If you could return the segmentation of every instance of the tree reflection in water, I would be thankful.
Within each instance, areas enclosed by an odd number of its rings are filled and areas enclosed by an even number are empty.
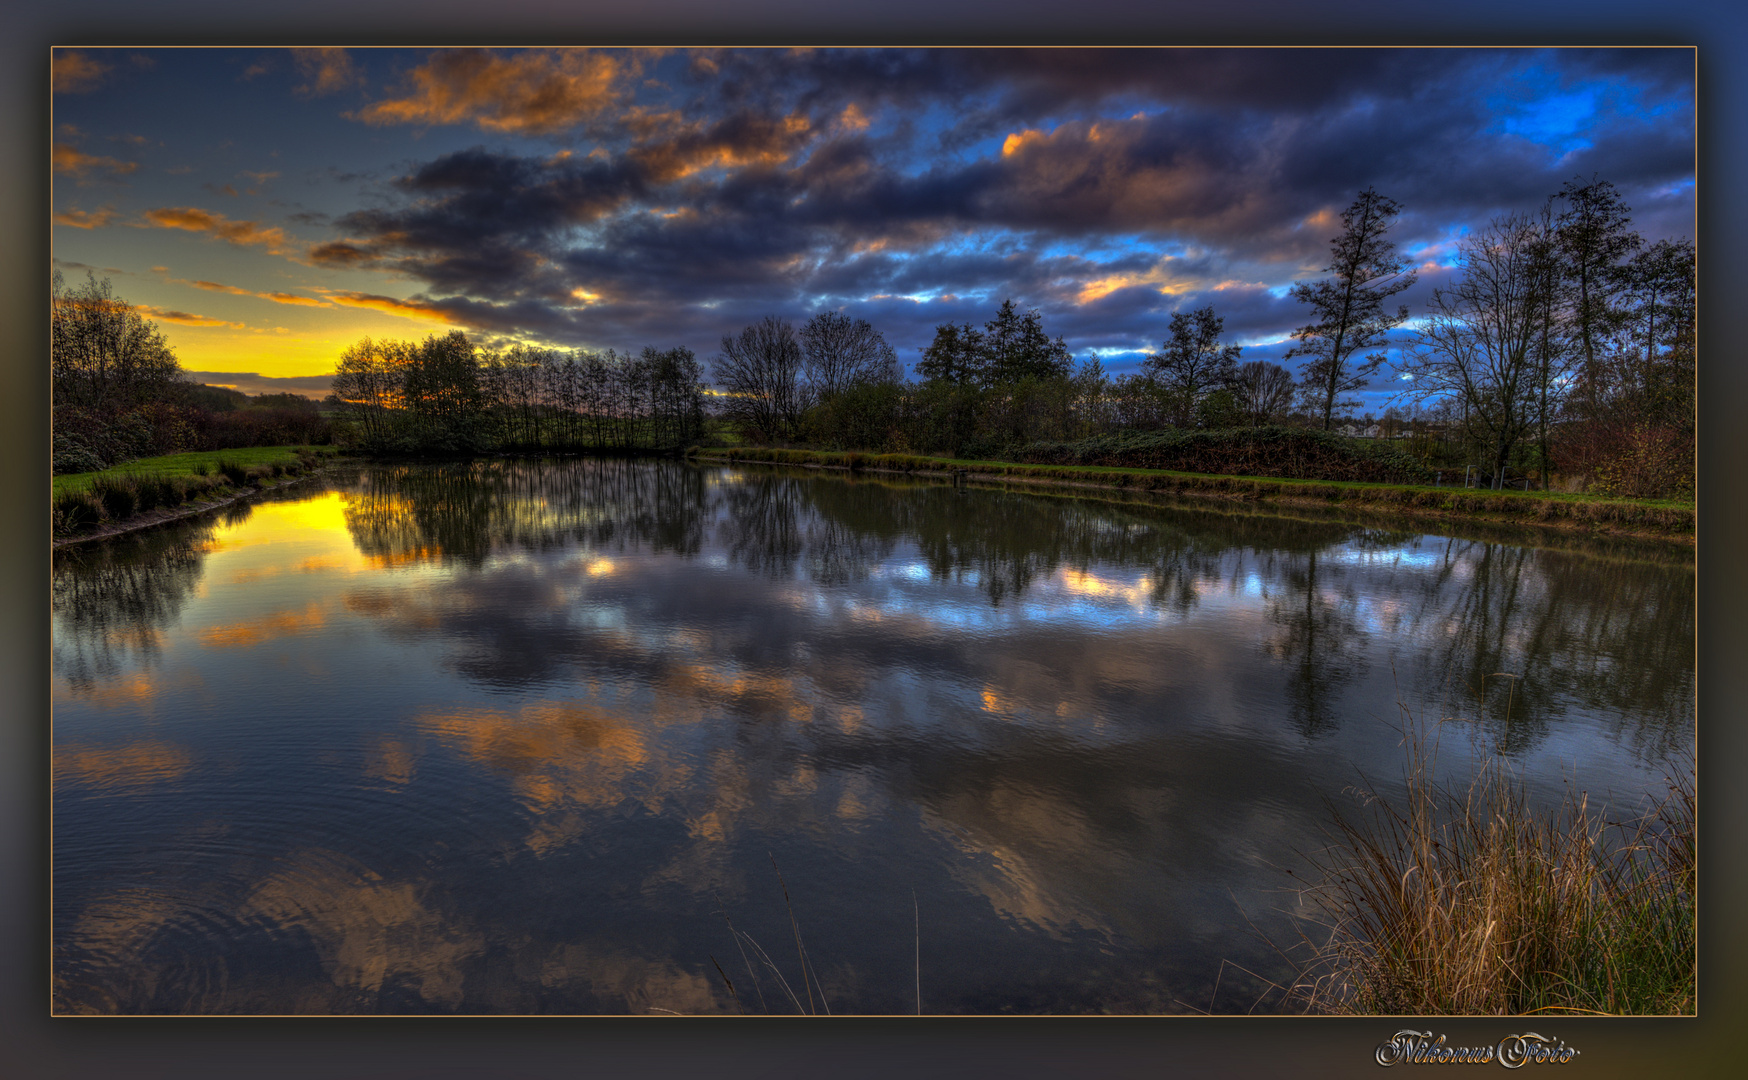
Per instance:
[[[1692,566],[1685,558],[1599,560],[1574,552],[1474,540],[1435,538],[1344,523],[1170,508],[1010,491],[968,491],[937,483],[758,468],[725,482],[723,472],[676,463],[586,460],[537,463],[497,461],[450,467],[409,467],[369,472],[354,493],[346,517],[361,551],[392,560],[435,558],[477,566],[497,550],[547,550],[567,543],[695,557],[713,543],[735,564],[758,576],[828,587],[860,583],[903,551],[914,551],[934,581],[974,582],[994,608],[1018,600],[1060,573],[1104,566],[1143,572],[1150,606],[1164,613],[1186,617],[1207,593],[1233,595],[1257,586],[1275,631],[1262,643],[1284,678],[1291,722],[1309,739],[1340,729],[1343,692],[1378,674],[1368,657],[1382,632],[1393,649],[1419,641],[1425,655],[1392,657],[1399,677],[1412,672],[1409,690],[1481,722],[1499,751],[1517,755],[1540,744],[1569,701],[1612,717],[1621,734],[1658,757],[1684,742],[1691,723]],[[1367,599],[1380,585],[1407,593],[1383,605]],[[1417,572],[1392,571],[1406,552]]]
[[[783,469],[728,470],[676,462],[571,459],[366,468],[329,480],[320,573],[271,577],[278,592],[249,593],[210,561],[243,544],[230,568],[268,569],[303,520],[290,513],[274,534],[189,525],[56,560],[57,987],[68,1009],[404,1011],[729,1010],[708,958],[718,902],[745,913],[776,852],[838,966],[826,978],[858,1008],[904,1008],[913,976],[879,935],[910,945],[912,883],[935,927],[933,1000],[960,1011],[1247,1009],[1256,987],[1215,978],[1222,958],[1261,962],[1232,937],[1233,905],[1265,918],[1293,845],[1312,842],[1321,801],[1354,766],[1394,760],[1363,711],[1400,692],[1475,718],[1479,753],[1503,752],[1548,770],[1539,753],[1568,733],[1598,759],[1661,759],[1692,739],[1692,564],[1381,530],[1333,520]],[[197,693],[164,683],[151,710],[103,692],[146,663],[206,679]],[[263,629],[220,648],[201,619]]]

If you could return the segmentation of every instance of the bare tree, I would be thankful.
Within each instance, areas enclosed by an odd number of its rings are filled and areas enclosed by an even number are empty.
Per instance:
[[[1285,367],[1266,361],[1257,360],[1238,366],[1228,384],[1237,401],[1239,409],[1254,427],[1266,424],[1287,412],[1291,407],[1297,387],[1291,374]]]
[[[1680,352],[1686,336],[1691,333],[1696,305],[1696,248],[1686,237],[1676,241],[1662,240],[1638,253],[1627,266],[1622,297],[1627,300],[1627,336],[1632,360],[1623,362],[1625,380],[1646,403],[1667,395],[1667,382],[1686,382],[1680,378],[1668,379],[1669,357]]]
[[[1551,199],[1543,207],[1530,248],[1531,270],[1540,299],[1536,319],[1537,324],[1533,346],[1535,423],[1540,483],[1544,491],[1549,489],[1551,467],[1550,432],[1554,416],[1566,398],[1574,355],[1572,305],[1572,293],[1562,269],[1558,233]]]
[[[1458,243],[1461,276],[1453,287],[1434,291],[1429,314],[1404,365],[1417,399],[1454,398],[1464,410],[1469,432],[1481,442],[1495,474],[1507,467],[1513,450],[1531,431],[1536,413],[1536,350],[1544,307],[1548,300],[1538,262],[1544,235],[1538,223],[1518,214],[1497,220]]]
[[[1585,404],[1594,416],[1601,402],[1605,338],[1622,322],[1616,299],[1626,278],[1622,263],[1642,246],[1642,239],[1630,230],[1630,211],[1611,182],[1594,178],[1585,184],[1576,178],[1566,183],[1554,197],[1565,205],[1556,221],[1556,236],[1568,281],[1575,291],[1574,324],[1578,341]]]
[[[802,327],[799,336],[803,351],[803,374],[808,393],[815,400],[830,400],[857,383],[897,382],[899,377],[896,352],[869,322],[826,310],[816,315]]]
[[[800,380],[803,358],[802,348],[790,323],[771,314],[734,336],[723,336],[722,349],[711,365],[714,381],[727,396],[723,413],[742,427],[751,438],[766,440],[788,440],[808,403],[806,389]]]
[[[1314,411],[1322,416],[1322,427],[1329,430],[1336,408],[1352,404],[1341,397],[1366,386],[1368,377],[1386,359],[1383,352],[1374,352],[1355,364],[1354,355],[1384,345],[1389,330],[1407,320],[1406,305],[1393,313],[1385,309],[1384,301],[1412,285],[1417,275],[1398,254],[1386,234],[1400,212],[1400,204],[1367,187],[1342,215],[1344,233],[1332,241],[1332,263],[1325,269],[1334,276],[1318,282],[1294,285],[1292,297],[1312,307],[1315,321],[1293,332],[1299,343],[1286,355],[1310,358],[1302,367],[1302,386]]]

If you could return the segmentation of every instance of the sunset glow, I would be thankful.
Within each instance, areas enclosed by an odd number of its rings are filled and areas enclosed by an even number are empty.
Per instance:
[[[1322,273],[1341,210],[1368,184],[1403,203],[1394,241],[1429,258],[1404,302],[1417,309],[1449,276],[1453,240],[1497,214],[1533,210],[1574,176],[1600,176],[1619,187],[1645,239],[1694,235],[1694,81],[1691,49],[1105,49],[982,50],[584,49],[77,49],[55,52],[53,266],[75,280],[94,272],[158,323],[192,378],[257,393],[284,389],[320,397],[340,351],[363,336],[410,339],[459,327],[485,346],[522,342],[590,349],[687,346],[707,360],[727,335],[771,312],[798,323],[826,309],[870,320],[911,368],[941,322],[982,324],[1005,298],[1040,312],[1077,358],[1097,355],[1111,375],[1132,371],[1162,343],[1171,314],[1213,302],[1248,359],[1282,360],[1306,314],[1287,290]]]

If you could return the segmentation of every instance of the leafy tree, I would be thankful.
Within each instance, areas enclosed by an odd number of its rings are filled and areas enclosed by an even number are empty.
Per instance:
[[[1144,373],[1132,373],[1118,376],[1111,381],[1109,392],[1110,423],[1119,430],[1154,430],[1164,425],[1171,415],[1170,396],[1151,375]]]
[[[481,386],[475,348],[464,332],[457,330],[441,336],[433,334],[404,355],[404,371],[400,387],[405,405],[412,411],[419,428],[419,442],[423,448],[446,452],[472,452],[483,445],[482,429],[486,399]]]
[[[391,420],[389,411],[402,406],[402,380],[410,347],[403,343],[366,337],[346,348],[337,364],[331,388],[341,404],[342,414],[359,422],[367,446],[378,446],[388,436]]]
[[[50,360],[54,406],[71,406],[109,416],[166,397],[181,375],[176,358],[156,325],[143,317],[135,307],[114,296],[108,278],[99,281],[89,272],[85,284],[71,289],[57,270],[51,279],[51,319]]]
[[[983,381],[986,352],[983,332],[968,324],[943,324],[938,326],[934,340],[924,349],[916,371],[923,380],[958,385],[979,385]]]
[[[1313,309],[1314,321],[1293,332],[1299,343],[1286,355],[1309,357],[1301,370],[1305,397],[1328,431],[1336,409],[1358,403],[1342,400],[1342,396],[1365,387],[1368,378],[1386,358],[1380,350],[1354,363],[1355,354],[1384,345],[1389,331],[1408,319],[1406,305],[1389,312],[1383,302],[1412,285],[1417,275],[1398,254],[1387,234],[1401,210],[1400,204],[1367,187],[1342,214],[1343,233],[1332,241],[1332,260],[1325,270],[1333,276],[1322,281],[1296,284],[1290,295]]]
[[[1111,426],[1112,409],[1109,397],[1111,384],[1098,357],[1094,355],[1083,360],[1076,366],[1072,379],[1075,395],[1076,408],[1081,416],[1084,426],[1093,432],[1103,432]]]
[[[1150,354],[1142,366],[1173,395],[1176,425],[1184,427],[1191,426],[1198,405],[1206,394],[1226,383],[1234,374],[1241,346],[1220,344],[1223,322],[1211,305],[1189,312],[1175,312],[1171,318],[1168,336],[1160,353]]]
[[[984,379],[990,385],[1014,384],[1026,378],[1047,379],[1063,378],[1069,375],[1072,358],[1062,338],[1050,339],[1043,329],[1041,315],[1035,308],[1022,316],[1010,298],[1004,300],[994,319],[985,324],[984,345],[985,354]]]
[[[1014,384],[1026,378],[1053,379],[1069,377],[1073,359],[1062,337],[1051,339],[1043,329],[1041,314],[1035,309],[1022,315],[1011,299],[1005,299],[994,318],[981,331],[968,324],[938,326],[934,341],[924,351],[917,370],[922,379],[984,388]]]

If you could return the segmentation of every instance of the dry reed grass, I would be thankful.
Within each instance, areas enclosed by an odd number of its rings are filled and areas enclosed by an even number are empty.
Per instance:
[[[1365,791],[1360,812],[1336,810],[1328,848],[1312,859],[1317,873],[1302,895],[1318,913],[1327,937],[1319,943],[1305,938],[1313,957],[1287,995],[1311,1011],[1394,1015],[1607,1014],[1692,1014],[1696,1007],[1696,785],[1691,761],[1668,781],[1668,792],[1647,810],[1613,821],[1583,793],[1569,795],[1557,813],[1538,812],[1502,761],[1489,762],[1467,788],[1456,789],[1434,782],[1438,743],[1422,728],[1406,727],[1406,795],[1396,803]]]

